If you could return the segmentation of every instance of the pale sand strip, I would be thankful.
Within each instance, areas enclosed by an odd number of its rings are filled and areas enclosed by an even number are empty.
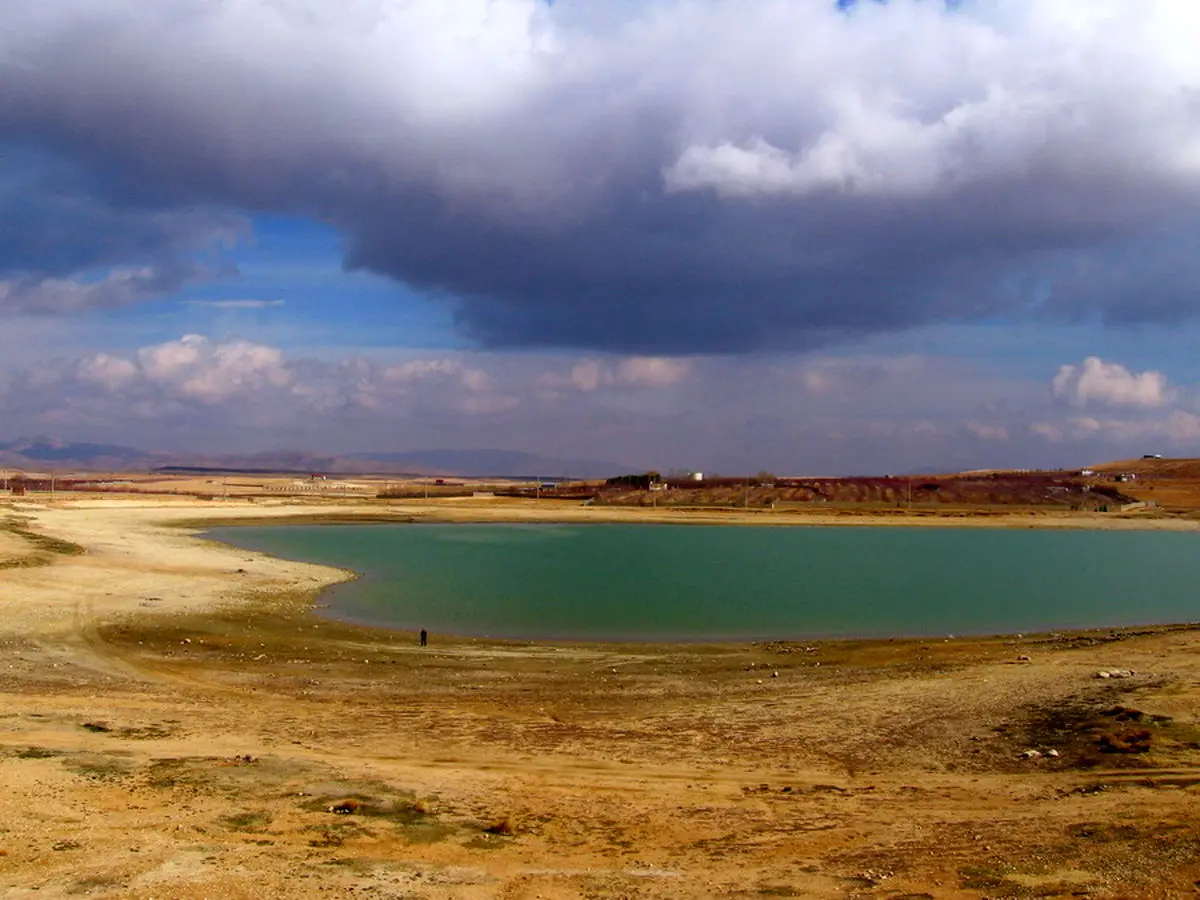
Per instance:
[[[253,594],[312,592],[349,577],[347,572],[311,564],[279,559],[195,538],[196,529],[178,528],[179,522],[196,521],[231,524],[253,520],[395,519],[453,522],[591,522],[810,525],[1198,530],[1197,522],[1165,518],[1093,515],[1015,514],[971,516],[769,513],[730,511],[684,511],[499,501],[380,504],[264,503],[154,498],[65,498],[47,502],[11,502],[0,508],[0,517],[25,519],[28,529],[83,546],[83,555],[50,555],[50,565],[0,569],[0,630],[12,633],[63,633],[78,630],[81,621],[150,610],[164,613],[205,610]],[[24,551],[6,534],[0,555],[14,559]]]

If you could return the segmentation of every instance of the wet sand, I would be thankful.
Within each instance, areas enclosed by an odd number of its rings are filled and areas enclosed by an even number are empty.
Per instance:
[[[378,507],[68,500],[0,511],[19,526],[0,532],[0,702],[0,886],[7,896],[568,898],[597,897],[1172,897],[1190,895],[1200,874],[1200,825],[1194,793],[1200,783],[1200,634],[1183,627],[981,639],[664,646],[484,641],[434,635],[427,649],[413,635],[347,626],[312,615],[316,590],[348,574],[201,541],[172,523],[378,514]],[[577,520],[646,521],[645,511],[500,504],[396,504],[388,516],[480,521]],[[1058,527],[1196,527],[1171,519],[986,516],[970,524]],[[653,521],[763,521],[759,514],[671,512]]]

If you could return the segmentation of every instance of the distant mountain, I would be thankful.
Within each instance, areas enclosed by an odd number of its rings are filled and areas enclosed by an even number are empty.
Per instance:
[[[93,443],[70,443],[47,437],[38,437],[30,439],[20,439],[7,443],[0,443],[0,451],[19,455],[30,460],[56,462],[101,457],[131,460],[146,457],[145,451],[123,446]]]
[[[42,436],[0,443],[0,466],[28,470],[127,471],[215,471],[252,473],[300,473],[414,475],[447,475],[553,479],[572,478],[601,478],[636,470],[629,467],[601,461],[560,459],[515,451],[443,449],[396,452],[367,453],[342,456],[282,450],[243,454],[174,453],[87,442],[73,443]]]
[[[470,450],[442,448],[437,449],[382,453],[354,454],[353,459],[408,466],[418,470],[465,476],[558,479],[568,478],[587,479],[605,478],[641,469],[608,461],[556,458],[518,451],[487,449]]]

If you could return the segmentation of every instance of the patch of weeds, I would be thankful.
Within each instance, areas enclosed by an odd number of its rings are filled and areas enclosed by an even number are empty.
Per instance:
[[[63,755],[60,751],[34,746],[20,748],[15,751],[15,757],[23,759],[42,759],[58,757]]]
[[[960,887],[967,890],[987,890],[992,893],[998,889],[1006,891],[1004,895],[1011,896],[1013,892],[1017,890],[1017,886],[1007,879],[1005,870],[999,867],[975,866],[969,866],[958,870],[961,877]]]
[[[451,825],[434,821],[420,823],[415,823],[404,827],[403,835],[411,844],[431,844],[443,841],[451,837],[455,830]]]
[[[1140,833],[1137,828],[1127,825],[1115,825],[1103,822],[1082,822],[1069,825],[1066,832],[1073,838],[1082,839],[1103,843],[1119,841],[1129,841],[1138,838]]]
[[[146,726],[121,728],[117,733],[122,739],[137,740],[147,740],[167,738],[175,734],[177,729],[168,725],[155,724]]]
[[[75,882],[67,892],[71,894],[86,894],[95,891],[99,891],[126,887],[124,882],[115,876],[99,875],[85,877]]]
[[[758,893],[760,896],[773,897],[794,897],[801,896],[797,890],[787,885],[769,885],[758,888]]]
[[[477,836],[468,841],[464,842],[462,846],[469,849],[482,850],[492,850],[501,849],[510,843],[496,836],[485,833]]]
[[[0,523],[0,529],[18,537],[40,550],[57,555],[81,555],[85,552],[85,548],[78,544],[28,529],[20,521],[9,519]]]
[[[170,788],[182,785],[189,786],[203,786],[214,792],[219,792],[235,800],[242,800],[248,791],[261,789],[278,782],[280,775],[279,769],[264,768],[257,759],[253,765],[247,763],[245,757],[224,758],[191,756],[191,757],[152,758],[145,776],[149,787]]]
[[[228,830],[232,831],[252,833],[261,833],[271,821],[272,817],[268,811],[249,811],[241,813],[225,816],[218,818],[218,823]]]
[[[323,863],[328,866],[334,866],[346,868],[360,877],[369,875],[376,865],[372,861],[351,857],[333,857]]]
[[[156,759],[151,761],[147,775],[147,785],[154,788],[173,788],[182,783],[189,783],[193,781],[185,770],[185,761],[178,759]]]
[[[47,557],[39,555],[32,555],[13,559],[0,560],[0,570],[32,568],[49,565],[51,560]]]
[[[428,801],[397,797],[389,797],[357,793],[338,796],[316,796],[301,804],[301,808],[310,812],[322,812],[344,816],[356,816],[389,820],[399,825],[409,826],[422,823],[432,815]]]
[[[94,780],[106,780],[122,778],[128,776],[132,769],[132,764],[127,760],[106,755],[81,755],[68,761],[64,760],[65,767],[76,774]]]
[[[317,837],[309,840],[309,846],[316,847],[340,847],[348,840],[358,837],[374,837],[374,832],[356,822],[348,821],[316,826],[311,826],[305,830],[317,833]]]
[[[57,851],[67,851],[82,849],[82,844],[73,840],[61,840],[52,845],[52,850]]]
[[[1178,742],[1182,734],[1169,717],[1149,715],[1140,710],[1122,705],[1107,705],[1075,699],[1040,711],[1026,722],[1021,742],[1024,747],[1057,749],[1061,755],[1061,764],[1082,768],[1099,766],[1136,766],[1141,763],[1129,756],[1148,753],[1160,737],[1170,736]]]
[[[499,836],[510,837],[515,836],[517,832],[517,828],[516,824],[511,817],[504,817],[487,826],[483,830],[487,833]]]

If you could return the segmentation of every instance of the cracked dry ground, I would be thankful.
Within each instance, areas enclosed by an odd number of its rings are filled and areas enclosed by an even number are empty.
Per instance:
[[[1200,874],[1200,729],[1200,633],[1185,629],[1001,639],[702,646],[560,645],[447,640],[421,650],[410,637],[327,622],[276,599],[222,615],[82,620],[62,637],[0,637],[0,885],[5,896],[504,898],[731,897],[1178,897],[1192,894]],[[1096,673],[1120,668],[1133,676],[1103,680]]]

